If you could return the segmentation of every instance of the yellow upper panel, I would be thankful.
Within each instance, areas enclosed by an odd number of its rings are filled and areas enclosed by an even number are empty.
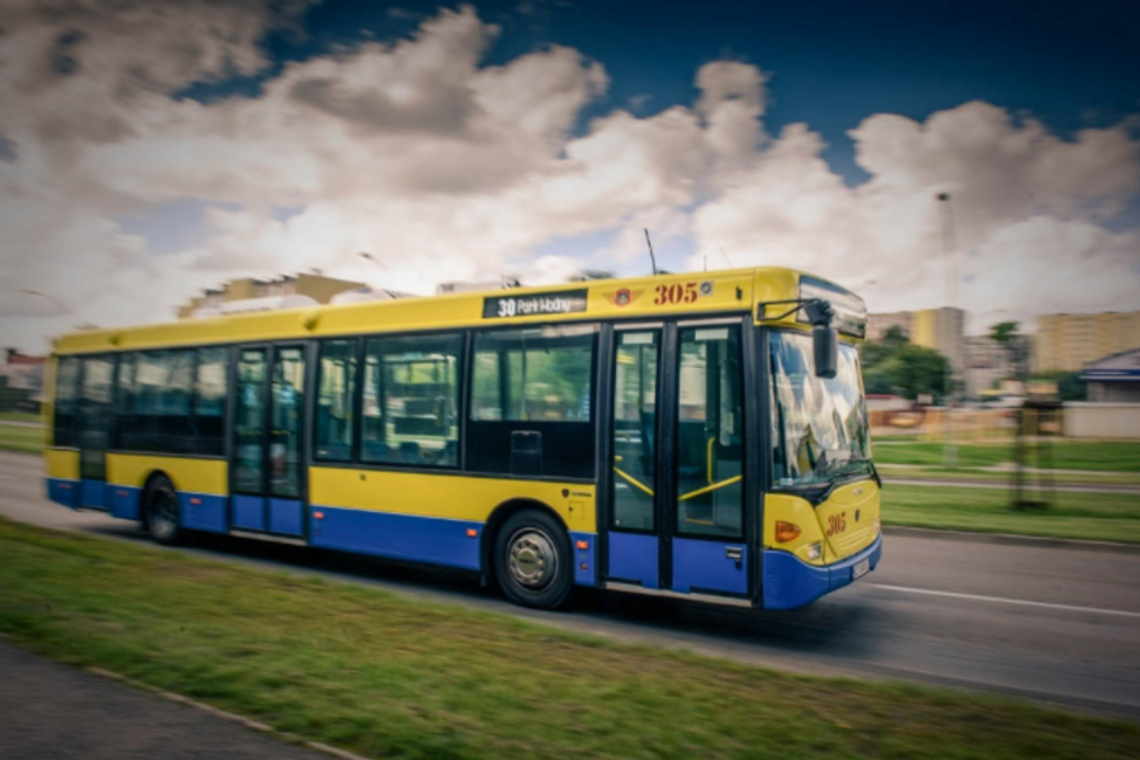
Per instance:
[[[213,343],[232,343],[364,333],[427,330],[478,325],[488,326],[622,318],[651,318],[701,313],[751,313],[757,302],[797,298],[800,273],[781,268],[761,268],[571,283],[549,286],[368,303],[338,305],[198,319],[131,328],[85,331],[64,336],[55,342],[56,354],[90,353]],[[506,318],[484,318],[485,298],[564,293],[587,290],[585,311]]]

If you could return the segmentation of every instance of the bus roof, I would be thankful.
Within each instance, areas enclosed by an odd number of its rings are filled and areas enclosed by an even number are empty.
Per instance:
[[[755,313],[758,303],[799,299],[802,273],[782,267],[757,268],[599,280],[522,288],[240,314],[230,314],[135,327],[86,330],[62,336],[52,346],[58,355],[122,351],[210,344],[248,343],[371,333],[424,331],[477,326],[668,317],[730,313]],[[861,305],[857,296],[825,280],[808,276],[811,281],[824,284]],[[803,327],[794,315],[768,323]],[[789,305],[768,307],[769,318],[788,310]]]

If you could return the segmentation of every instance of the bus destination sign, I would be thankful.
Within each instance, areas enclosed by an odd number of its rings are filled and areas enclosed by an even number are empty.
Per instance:
[[[586,312],[588,289],[581,289],[524,295],[487,297],[484,301],[483,319],[506,319],[520,317]]]

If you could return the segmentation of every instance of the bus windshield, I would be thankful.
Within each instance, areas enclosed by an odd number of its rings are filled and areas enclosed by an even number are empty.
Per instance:
[[[853,346],[840,343],[838,354],[838,371],[834,379],[816,377],[811,334],[776,330],[771,334],[772,406],[772,425],[776,484],[782,486],[813,485],[852,475],[871,472],[868,421],[857,352]]]

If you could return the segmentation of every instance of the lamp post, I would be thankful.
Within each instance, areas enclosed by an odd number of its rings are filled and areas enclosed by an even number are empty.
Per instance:
[[[944,263],[946,270],[946,297],[950,310],[956,308],[959,296],[959,267],[957,247],[955,218],[953,212],[951,196],[948,192],[942,192],[935,195],[941,210],[941,233]],[[951,419],[955,394],[956,357],[948,357],[950,364],[945,383],[946,426],[944,444],[944,465],[950,468],[957,466],[957,449],[953,434],[953,426]]]
[[[22,293],[36,297],[42,298],[50,302],[57,310],[61,314],[65,314],[68,310],[60,300],[55,297],[37,290],[29,289],[21,289]]]

